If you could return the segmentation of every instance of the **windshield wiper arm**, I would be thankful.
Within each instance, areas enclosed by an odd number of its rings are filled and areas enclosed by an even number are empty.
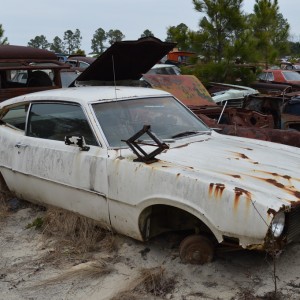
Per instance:
[[[185,132],[181,132],[172,136],[171,138],[175,138],[187,136],[195,134],[203,133],[200,131],[183,131]]]

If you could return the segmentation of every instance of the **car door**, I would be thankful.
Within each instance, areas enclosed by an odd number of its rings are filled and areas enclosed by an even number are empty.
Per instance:
[[[83,109],[78,105],[70,103],[47,102],[31,104],[27,121],[26,134],[18,140],[15,146],[13,168],[15,174],[14,183],[15,191],[24,199],[40,202],[70,210],[100,221],[109,224],[107,193],[108,186],[107,179],[107,149],[100,147],[90,126]],[[65,144],[64,140],[65,136],[81,136],[85,137],[89,150],[83,152],[79,147]]]

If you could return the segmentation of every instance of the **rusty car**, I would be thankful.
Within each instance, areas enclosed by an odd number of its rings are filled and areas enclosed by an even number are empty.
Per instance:
[[[110,227],[115,231],[141,241],[145,241],[164,233],[181,231],[185,236],[179,246],[179,254],[183,262],[201,264],[212,261],[218,245],[230,245],[231,247],[272,251],[282,249],[289,243],[300,239],[300,187],[299,170],[300,152],[298,148],[268,142],[228,136],[219,134],[207,127],[198,117],[171,94],[160,90],[138,87],[104,86],[98,87],[78,87],[45,91],[24,95],[0,103],[0,180],[2,188],[6,187],[19,198],[38,203],[63,208],[96,220]]]
[[[62,87],[60,71],[64,69],[70,68],[70,66],[58,61],[57,57],[54,52],[30,47],[11,45],[0,45],[0,102],[10,98],[28,93],[45,90],[60,88]]]

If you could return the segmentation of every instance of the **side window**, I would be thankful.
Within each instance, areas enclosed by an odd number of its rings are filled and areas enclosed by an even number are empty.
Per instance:
[[[266,80],[266,73],[261,73],[260,75],[259,73],[258,79],[261,80]]]
[[[75,135],[77,136],[81,135],[84,136],[86,143],[90,145],[98,145],[98,144],[89,125],[85,115],[80,106],[70,104],[48,103],[37,103],[31,105],[27,130],[27,135],[29,136],[61,141],[64,141],[65,136]]]
[[[265,80],[270,81],[274,81],[274,77],[272,72],[268,72],[267,75],[267,79]]]
[[[82,68],[86,68],[90,65],[84,62],[79,62],[79,67]]]
[[[7,110],[7,111],[1,118],[1,120],[8,124],[9,124],[21,130],[25,131],[26,117],[28,108],[28,104],[26,105],[23,104],[23,105],[13,107]]]

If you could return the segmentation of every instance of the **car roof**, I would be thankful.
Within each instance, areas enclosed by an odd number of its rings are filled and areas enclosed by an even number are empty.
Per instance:
[[[28,60],[57,60],[57,57],[54,52],[49,51],[47,50],[30,47],[23,46],[9,45],[0,45],[0,60],[6,60],[4,61],[13,60],[20,60],[24,59]]]
[[[155,97],[171,95],[169,93],[164,91],[148,88],[137,87],[109,86],[94,86],[92,87],[81,87],[67,88],[57,89],[51,90],[28,94],[17,97],[4,101],[0,104],[0,108],[10,105],[15,104],[22,102],[33,101],[50,101],[59,100],[69,102],[76,102],[82,104],[98,101],[122,100],[123,99],[145,97]]]

